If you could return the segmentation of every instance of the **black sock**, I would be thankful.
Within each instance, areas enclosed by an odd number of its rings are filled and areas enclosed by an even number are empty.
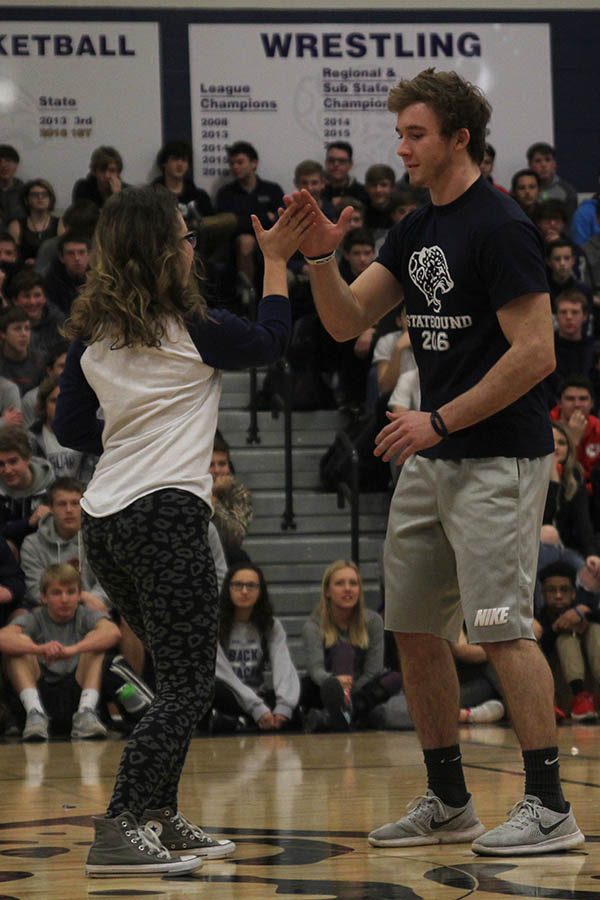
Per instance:
[[[460,807],[466,805],[470,796],[466,788],[462,766],[460,748],[458,744],[449,747],[432,749],[423,751],[424,759],[427,770],[428,786],[443,802],[452,807]]]
[[[584,690],[584,681],[580,679],[577,679],[570,682],[569,686],[574,696]]]
[[[525,793],[539,798],[544,806],[558,812],[566,812],[569,808],[569,804],[565,801],[561,788],[559,768],[559,757],[558,746],[541,749],[524,751],[523,756],[525,771]]]

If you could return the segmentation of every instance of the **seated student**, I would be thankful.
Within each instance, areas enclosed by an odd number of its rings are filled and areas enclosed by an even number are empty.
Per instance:
[[[383,622],[379,614],[365,607],[361,576],[358,568],[352,561],[338,560],[326,567],[322,580],[320,602],[304,625],[303,638],[308,678],[304,681],[302,706],[309,709],[305,722],[308,731],[322,730],[345,731],[356,725],[378,728],[412,728],[404,696],[401,692],[401,678],[397,672],[386,672],[384,668]]]
[[[577,261],[575,246],[569,239],[563,237],[546,244],[546,264],[548,271],[548,280],[553,312],[556,312],[556,300],[559,294],[568,289],[575,289],[584,293],[588,302],[588,311],[589,319],[587,333],[593,335],[593,295],[590,286],[577,278],[574,273]]]
[[[419,190],[409,187],[403,187],[401,188],[396,188],[392,194],[390,200],[390,213],[393,223],[395,224],[401,221],[410,213],[421,207],[423,204]]]
[[[459,722],[463,724],[487,724],[501,720],[505,715],[505,709],[502,699],[500,682],[484,648],[477,644],[470,644],[463,628],[457,642],[451,642],[450,647],[456,666],[460,689],[459,710]]]
[[[21,202],[26,215],[14,219],[9,224],[8,229],[14,238],[19,248],[19,262],[29,267],[34,266],[39,248],[43,242],[56,236],[58,230],[59,218],[52,213],[56,204],[56,196],[51,184],[44,179],[36,178],[27,182],[23,187],[21,195]]]
[[[376,368],[376,375],[378,395],[390,394],[394,389],[401,374],[416,367],[416,364],[412,350],[407,325],[405,308],[400,306],[395,319],[397,329],[381,336],[375,344],[372,363]]]
[[[541,196],[542,201],[557,200],[563,204],[567,214],[567,220],[570,220],[577,207],[578,198],[576,188],[557,175],[557,164],[555,150],[553,146],[545,142],[536,142],[527,149],[527,159],[529,167],[539,176]]]
[[[365,226],[371,230],[376,241],[385,236],[394,223],[391,214],[391,200],[396,180],[395,172],[390,166],[383,164],[375,164],[368,168],[365,177],[365,187],[368,197],[365,216]]]
[[[90,257],[92,241],[91,236],[86,232],[65,231],[58,240],[56,250],[56,258],[50,266],[45,280],[47,296],[65,315],[69,315],[73,301],[78,295],[86,279],[87,272],[90,266]]]
[[[18,387],[21,397],[40,383],[43,373],[43,357],[36,351],[31,348],[31,327],[27,313],[20,307],[12,307],[0,314],[0,375],[12,381]]]
[[[15,240],[9,232],[0,230],[0,310],[9,307],[10,287],[13,276],[21,269],[18,263],[18,254]]]
[[[60,239],[66,232],[77,235],[84,235],[92,242],[95,229],[100,212],[99,208],[90,200],[79,200],[69,206],[64,212],[60,220],[57,236],[48,239],[43,242],[37,254],[34,269],[46,279],[52,267],[58,262],[58,247]]]
[[[49,350],[60,338],[60,327],[64,321],[65,317],[64,313],[47,298],[44,281],[42,277],[32,269],[28,268],[17,274],[11,283],[11,294],[12,304],[23,309],[27,314],[31,328],[31,350],[45,358]]]
[[[106,612],[109,606],[106,596],[89,565],[81,537],[81,510],[80,503],[84,490],[83,484],[73,477],[59,477],[48,489],[47,494],[49,510],[41,520],[37,531],[24,539],[21,549],[21,564],[26,578],[26,597],[30,606],[36,606],[41,602],[40,583],[42,574],[49,566],[67,562],[79,571],[81,578],[81,602],[91,610]]]
[[[69,345],[67,341],[61,338],[49,348],[45,358],[45,376],[54,376],[58,378],[64,369]],[[39,390],[39,384],[26,393],[21,399],[21,409],[23,417],[22,423],[24,428],[28,429],[34,424],[38,417],[37,403]]]
[[[13,426],[0,429],[0,533],[16,547],[20,549],[22,542],[27,535],[35,532],[42,517],[50,511],[46,501],[47,490],[55,479],[51,466],[47,461],[32,456],[27,434],[21,429]]]
[[[81,582],[78,571],[67,563],[48,567],[41,580],[42,605],[16,618],[0,631],[0,650],[5,656],[8,677],[25,710],[26,716],[22,737],[24,741],[47,740],[50,723],[60,733],[69,728],[72,739],[104,738],[108,733],[96,713],[101,687],[102,670],[105,651],[116,645],[120,637],[119,628],[102,612],[89,610],[80,602]]]
[[[595,536],[590,516],[590,510],[581,467],[577,460],[574,445],[567,428],[560,422],[553,422],[552,426],[555,446],[548,490],[544,512],[541,539],[543,543],[560,544],[585,558],[598,553],[598,543]]]
[[[16,175],[20,160],[19,152],[12,146],[7,144],[0,144],[0,222],[6,225],[15,218],[23,215],[24,211],[21,204],[21,195],[23,183]]]
[[[25,423],[22,411],[22,400],[17,386],[7,378],[0,376],[0,424],[7,425],[21,426]]]
[[[239,563],[231,567],[226,575],[221,594],[220,640],[217,650],[215,695],[212,730],[235,730],[240,717],[249,717],[261,731],[279,730],[290,724],[295,716],[300,694],[300,684],[298,675],[291,659],[283,626],[274,615],[263,573],[260,568],[251,563]],[[265,675],[268,666],[272,674],[272,690],[267,689]]]
[[[592,474],[600,457],[600,419],[593,415],[594,397],[590,379],[579,375],[568,375],[563,383],[558,404],[550,412],[550,417],[553,422],[560,421],[567,430],[576,449],[576,457],[582,468],[588,493],[592,493]]]
[[[24,600],[26,588],[24,572],[18,563],[13,552],[4,538],[0,536],[0,629],[9,623],[15,616],[25,612]]]
[[[529,217],[532,218],[535,211],[540,200],[540,179],[536,172],[530,169],[521,169],[515,173],[512,177],[510,194]]]
[[[359,200],[366,205],[368,201],[368,195],[363,185],[357,181],[351,173],[353,165],[353,148],[351,144],[345,141],[337,140],[328,143],[326,147],[325,170],[327,182],[324,192],[324,198],[341,209],[345,208],[343,198],[351,196]]]
[[[556,402],[560,396],[562,386],[567,378],[578,375],[589,379],[593,367],[594,349],[594,339],[587,334],[588,302],[584,294],[575,289],[567,289],[558,295],[556,302],[556,323],[557,327],[554,337],[556,369],[544,382],[553,401]]]
[[[333,349],[336,358],[339,382],[340,404],[356,410],[365,402],[368,374],[371,363],[375,328],[371,326],[356,338],[336,344]],[[375,243],[372,233],[366,229],[353,229],[346,234],[342,244],[342,252],[345,263],[344,270],[340,269],[340,274],[350,285],[375,259]]]
[[[335,209],[330,202],[323,198],[323,194],[326,183],[323,166],[315,160],[308,159],[301,161],[294,169],[294,185],[297,190],[307,190],[314,198],[326,216],[333,220]],[[288,270],[294,276],[308,279],[309,267],[300,251],[296,251],[288,262]]]
[[[127,186],[122,180],[123,161],[120,153],[113,146],[100,146],[93,151],[89,166],[90,171],[87,176],[76,181],[72,191],[72,203],[83,199],[92,201],[98,208],[102,207],[107,199]]]
[[[52,425],[55,413],[57,400],[60,390],[57,375],[49,375],[43,380],[38,389],[37,406],[37,416],[36,420],[29,430],[30,439],[34,456],[48,460],[51,465],[56,478],[66,476],[78,479],[86,486],[92,477],[97,457],[64,447],[59,442],[54,433]]]
[[[577,721],[595,720],[597,716],[593,695],[584,688],[586,658],[595,684],[600,687],[600,618],[597,594],[578,592],[576,588],[576,570],[565,562],[557,561],[546,566],[539,574],[542,587],[543,605],[534,622],[534,631],[544,653],[548,657],[556,651],[562,673],[571,691],[571,718]]]
[[[252,505],[250,492],[246,486],[234,477],[234,470],[231,458],[229,445],[220,432],[216,431],[209,471],[213,478],[213,493],[212,498],[214,511],[213,520],[220,538],[228,565],[241,560],[247,560],[248,556],[241,547],[252,518]]]
[[[490,144],[486,142],[485,146],[483,159],[480,164],[480,172],[489,182],[493,186],[503,193],[507,194],[509,192],[506,189],[494,181],[493,176],[493,171],[496,155],[496,149]]]

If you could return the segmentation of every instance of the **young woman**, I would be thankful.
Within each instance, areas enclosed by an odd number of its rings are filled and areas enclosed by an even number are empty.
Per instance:
[[[552,426],[555,448],[544,514],[542,530],[542,543],[560,543],[565,547],[576,552],[585,558],[599,553],[590,516],[588,497],[585,488],[582,471],[578,463],[574,446],[568,432],[560,422],[553,422]]]
[[[259,567],[249,562],[241,562],[229,568],[221,593],[220,643],[217,649],[214,730],[220,730],[219,722],[227,723],[225,730],[232,730],[230,723],[237,722],[240,716],[249,717],[261,731],[279,730],[291,722],[298,704],[300,693],[300,682],[289,652],[285,631],[280,621],[274,617],[265,579]],[[265,669],[268,665],[272,674],[272,690],[268,690],[265,683]]]
[[[61,380],[54,429],[60,443],[101,457],[82,501],[84,542],[89,562],[112,602],[152,654],[157,696],[126,744],[107,816],[94,819],[95,835],[85,868],[89,875],[176,873],[197,869],[203,856],[218,857],[234,852],[232,842],[214,841],[177,811],[177,790],[191,735],[212,698],[218,626],[217,581],[207,538],[212,482],[209,469],[220,396],[220,369],[269,364],[282,354],[291,328],[285,264],[309,221],[285,212],[268,232],[255,219],[254,228],[265,259],[264,295],[254,324],[222,310],[208,310],[195,289],[193,270],[195,234],[188,231],[172,197],[163,187],[127,188],[106,199],[97,226],[95,263],[83,291],[74,304],[66,329],[73,340]],[[196,854],[182,862],[170,858],[169,849]],[[100,406],[105,420],[96,418]]]
[[[402,691],[399,673],[384,671],[383,622],[379,615],[365,606],[361,576],[358,568],[352,561],[338,560],[328,566],[323,575],[320,603],[304,626],[303,635],[308,676],[304,686],[303,707],[310,707],[306,720],[306,730],[347,730],[355,724],[379,728],[413,728]]]
[[[39,248],[44,241],[57,235],[59,220],[52,212],[55,206],[56,198],[54,191],[50,183],[43,179],[38,178],[30,181],[25,184],[22,191],[22,204],[27,215],[22,219],[14,219],[8,227],[19,248],[19,261],[30,266],[34,265]]]

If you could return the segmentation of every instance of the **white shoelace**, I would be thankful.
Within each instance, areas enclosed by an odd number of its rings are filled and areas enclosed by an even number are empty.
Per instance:
[[[442,801],[436,796],[419,795],[407,804],[408,815],[412,818],[416,816],[420,816],[424,811],[422,808],[422,804],[432,805],[436,807],[442,817],[445,813]]]
[[[532,819],[536,820],[540,820],[540,807],[529,800],[525,799],[516,803],[507,813],[508,819],[505,824],[522,830],[529,825]]]
[[[125,832],[126,836],[129,837],[132,844],[143,846],[146,851],[153,855],[157,855],[158,858],[165,859],[171,858],[168,850],[163,846],[155,832],[150,828],[143,826],[136,829],[130,829]]]
[[[211,841],[211,840],[202,829],[192,823],[184,816],[179,811],[172,816],[171,821],[175,828],[182,833],[184,837],[189,834],[196,839],[204,841]]]

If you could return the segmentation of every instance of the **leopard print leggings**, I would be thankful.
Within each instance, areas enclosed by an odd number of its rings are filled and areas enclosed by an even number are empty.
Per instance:
[[[207,538],[210,511],[205,503],[188,491],[165,489],[148,494],[117,513],[101,518],[83,514],[83,538],[88,561],[113,604],[126,619],[152,656],[156,679],[156,697],[125,745],[107,815],[116,816],[126,809],[138,818],[146,809],[177,808],[177,790],[190,741],[196,724],[207,710],[213,694],[218,625],[218,593],[215,569]]]

